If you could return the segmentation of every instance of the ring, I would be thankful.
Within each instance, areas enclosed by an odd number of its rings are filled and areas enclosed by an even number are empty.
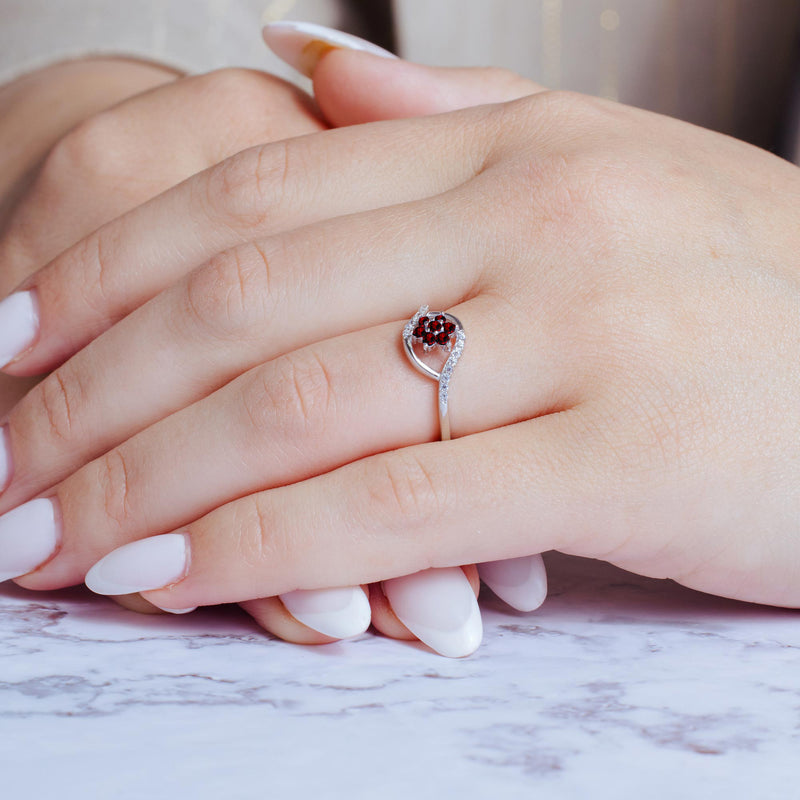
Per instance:
[[[465,335],[460,319],[446,312],[432,313],[427,305],[421,307],[405,325],[403,331],[403,340],[406,353],[413,366],[419,371],[438,382],[438,404],[441,440],[446,441],[451,439],[448,406],[448,390],[453,371],[464,349]],[[437,349],[446,350],[449,354],[440,372],[421,359],[415,349],[415,344],[420,346],[425,354]]]

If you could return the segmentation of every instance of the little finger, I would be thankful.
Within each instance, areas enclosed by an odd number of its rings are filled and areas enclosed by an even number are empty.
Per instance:
[[[115,550],[95,565],[87,576],[87,585],[101,593],[119,593],[120,588],[142,591],[150,602],[171,607],[203,603],[228,602],[289,591],[385,580],[429,568],[520,556],[526,552],[558,549],[589,554],[609,545],[612,516],[605,503],[603,459],[598,458],[596,437],[589,437],[583,415],[573,410],[442,443],[419,445],[363,459],[307,481],[262,492],[239,499],[172,533],[142,539]],[[522,524],[536,518],[535,529]]]

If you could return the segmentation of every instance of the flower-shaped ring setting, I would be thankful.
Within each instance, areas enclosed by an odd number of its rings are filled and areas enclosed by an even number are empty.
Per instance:
[[[422,306],[403,328],[403,341],[406,354],[414,367],[425,375],[439,383],[438,402],[441,440],[445,441],[451,438],[448,404],[449,386],[453,371],[463,351],[465,339],[464,329],[459,319],[453,315],[446,312],[429,312],[428,306]],[[449,354],[440,372],[422,359],[417,351],[421,349],[423,355],[442,349]]]

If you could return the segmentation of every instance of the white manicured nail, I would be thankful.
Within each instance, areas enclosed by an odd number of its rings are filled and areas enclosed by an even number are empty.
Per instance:
[[[171,533],[154,536],[129,543],[114,550],[98,561],[87,573],[84,583],[94,592],[105,595],[118,595],[164,588],[184,577],[188,568],[189,556],[189,543],[186,534]]]
[[[10,295],[0,302],[0,368],[4,367],[33,344],[38,334],[39,328],[38,312],[35,299],[32,291],[20,291]]]
[[[46,498],[39,498],[20,505],[0,517],[0,582],[27,574],[49,559],[55,552],[59,543],[59,534],[53,501]]]
[[[180,608],[176,609],[157,606],[161,610],[171,614],[180,615],[189,613],[197,609],[197,606],[193,606],[185,608]]]
[[[321,57],[330,50],[338,48],[362,51],[388,58],[397,58],[394,54],[367,41],[349,34],[313,23],[289,21],[277,21],[265,25],[262,30],[262,35],[266,44],[276,55],[295,69],[310,78]]]
[[[443,656],[453,657],[464,657],[475,651],[480,644],[483,632],[480,612],[476,597],[462,569],[455,567],[426,570],[412,575],[383,581],[383,590],[395,614],[416,637]]]
[[[7,425],[0,427],[0,491],[4,490],[10,481],[12,470],[12,461],[10,448],[10,444]]]
[[[340,639],[356,636],[367,630],[371,620],[371,610],[368,598],[360,586],[315,590],[297,590],[280,595],[280,599],[290,614],[301,623],[327,636]]]
[[[534,555],[483,563],[478,565],[478,571],[481,579],[494,593],[509,605],[520,611],[532,611],[540,607],[546,598],[547,590],[547,581],[545,567],[541,555]]]

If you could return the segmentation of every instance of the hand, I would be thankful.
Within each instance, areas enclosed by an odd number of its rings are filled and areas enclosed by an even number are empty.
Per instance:
[[[59,63],[27,75],[0,89],[0,141],[4,158],[0,158],[0,264],[0,293],[6,294],[31,272],[106,222],[225,157],[258,142],[320,130],[325,126],[311,111],[305,96],[285,82],[255,71],[228,70],[177,80],[174,71],[155,65],[121,59],[100,58]],[[31,382],[5,376],[0,392],[3,413],[30,387]],[[5,330],[0,343],[0,356],[11,347],[20,330]],[[187,131],[186,120],[197,120],[199,130]]]
[[[114,316],[116,292],[79,296],[62,276],[83,265],[96,242],[109,243],[105,287],[117,289],[133,261],[143,270],[173,270],[190,255],[199,268],[103,334],[56,372],[69,394],[81,386],[84,399],[57,436],[35,436],[36,402],[13,412],[8,426],[23,455],[8,492],[33,492],[47,454],[59,469],[82,432],[113,430],[109,409],[125,405],[134,387],[113,365],[124,358],[158,422],[68,477],[48,493],[59,506],[60,554],[23,583],[43,589],[73,581],[109,543],[139,540],[106,557],[94,571],[95,586],[139,588],[159,606],[176,607],[387,578],[427,567],[516,556],[550,547],[594,557],[728,596],[783,605],[797,604],[793,524],[798,508],[797,419],[767,411],[789,406],[800,381],[792,366],[797,356],[796,169],[750,146],[655,115],[569,94],[545,93],[503,105],[329,132],[244,152],[107,226],[34,277],[41,305],[40,339],[14,368],[39,369],[81,338],[83,326],[105,326]],[[422,298],[463,318],[472,343],[452,388],[456,441],[419,445],[437,434],[428,381],[409,372],[398,346],[398,328]],[[191,385],[214,383],[233,357],[240,377],[169,418],[163,415]],[[225,501],[231,502],[172,534],[142,538]],[[273,233],[289,217],[301,229]],[[169,365],[178,363],[182,372],[168,382]]]
[[[387,77],[380,61],[343,58],[322,59],[323,68],[317,72],[319,61],[308,58],[308,53],[326,53],[326,47],[308,47],[308,31],[328,37],[327,43],[342,47],[375,47],[348,35],[304,23],[276,23],[263,29],[266,42],[277,54],[314,80],[317,101],[331,125],[344,126],[385,119],[425,115],[516,98],[538,91],[541,87],[502,69],[430,69],[395,60]],[[398,639],[417,638],[396,615],[401,613],[421,639],[438,651],[453,655],[468,655],[481,639],[480,613],[471,596],[478,594],[478,574],[474,566],[457,569],[442,570],[434,568],[365,587],[372,607],[372,624],[384,634]],[[484,563],[477,566],[481,578],[506,602],[518,610],[531,611],[542,605],[547,589],[545,568],[540,554]],[[343,600],[336,613],[330,614],[328,601],[321,603],[316,591],[300,591],[242,604],[267,629],[287,640],[314,643],[321,639],[299,631],[287,609],[297,598],[302,610],[321,607],[325,620],[348,628],[348,618],[358,617],[354,603]],[[448,621],[460,634],[456,636],[452,630],[443,636],[441,612],[444,608],[454,612]],[[440,625],[431,628],[430,621],[438,614]],[[397,613],[387,598],[387,592],[397,608]],[[395,58],[380,49],[378,54]]]
[[[226,70],[178,80],[168,73],[169,84],[134,97],[100,114],[88,114],[86,119],[57,142],[41,168],[13,209],[7,233],[0,243],[10,274],[19,274],[32,264],[45,262],[99,226],[224,157],[258,141],[287,137],[324,128],[302,95],[290,85],[255,71]],[[298,623],[289,612],[331,634],[345,635],[354,620],[342,620],[325,608],[346,599],[345,610],[369,623],[370,610],[361,589],[345,589],[300,593],[247,602],[246,609],[269,631],[293,641],[329,641],[329,637]],[[445,604],[450,591],[477,593],[477,572],[470,566],[457,583],[413,577],[418,604],[421,596]],[[377,627],[389,635],[408,639],[411,635],[394,614],[380,587],[363,587],[371,593],[372,617]],[[81,86],[71,85],[66,93],[75,102],[76,88],[89,83],[96,91],[94,66],[104,77],[110,71],[108,62],[69,64],[72,73],[80,66]],[[143,610],[155,608],[133,594],[115,598],[130,609]],[[123,65],[111,62],[112,70],[121,71],[129,86],[130,78]],[[30,104],[31,88],[28,82],[20,96]],[[39,76],[41,81],[53,81],[52,69]],[[44,116],[30,111],[30,123]],[[194,120],[195,127],[187,132],[186,120]],[[91,100],[95,95],[83,92]]]
[[[175,71],[154,64],[110,58],[93,58],[58,63],[25,75],[0,87],[0,232],[7,232],[15,208],[24,198],[41,167],[41,163],[54,144],[74,127],[86,119],[132,95],[173,80]],[[0,295],[4,296],[47,259],[28,258],[41,246],[38,237],[34,242],[24,235],[16,238],[17,249],[0,244]],[[0,375],[0,413],[5,413],[35,383],[34,379]],[[47,217],[58,227],[62,207],[53,204],[47,208]],[[80,234],[64,242],[62,249],[80,238]],[[49,230],[43,230],[42,241],[53,235]]]

